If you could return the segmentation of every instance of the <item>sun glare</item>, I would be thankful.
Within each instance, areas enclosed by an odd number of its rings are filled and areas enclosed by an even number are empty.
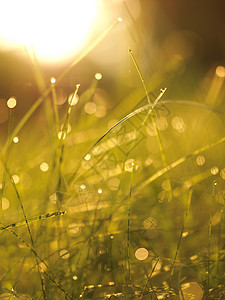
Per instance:
[[[1,16],[0,19],[0,43],[6,47],[22,45],[29,47],[33,47],[38,58],[45,61],[54,61],[60,59],[67,59],[82,48],[87,38],[97,14],[99,0],[75,0],[55,1],[51,0],[47,1],[42,0],[36,1],[23,0],[19,1],[15,0],[8,0],[0,5]]]

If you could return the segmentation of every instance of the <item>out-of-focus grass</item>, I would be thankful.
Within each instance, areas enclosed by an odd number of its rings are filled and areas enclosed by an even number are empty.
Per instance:
[[[37,299],[43,297],[47,299],[158,299],[191,299],[192,295],[197,299],[221,299],[224,295],[224,251],[225,237],[224,218],[225,170],[224,149],[224,115],[205,103],[206,94],[199,101],[169,100],[166,95],[149,105],[142,87],[133,91],[116,107],[106,115],[99,128],[97,115],[87,113],[87,102],[99,107],[93,95],[97,92],[97,80],[93,92],[83,91],[76,106],[68,104],[65,112],[56,112],[51,97],[52,85],[47,88],[9,136],[2,153],[1,174],[1,192],[2,200],[0,242],[1,267],[0,272],[0,298],[15,296],[19,299]],[[167,75],[174,76],[175,63],[147,81],[146,91],[158,94]],[[38,116],[30,118],[38,106],[42,106]],[[20,138],[18,143],[11,142],[15,134]],[[59,211],[67,214],[54,214],[51,219],[48,214]],[[167,160],[162,161],[162,149]],[[160,146],[156,134],[160,134]],[[149,117],[154,113],[154,121]],[[12,224],[9,229],[3,227]]]

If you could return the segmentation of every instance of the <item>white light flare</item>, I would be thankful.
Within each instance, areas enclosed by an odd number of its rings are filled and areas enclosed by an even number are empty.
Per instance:
[[[88,38],[90,32],[99,10],[99,0],[67,0],[63,1],[43,0],[36,1],[22,0],[9,0],[1,2],[0,6],[1,15],[0,16],[0,43],[6,48],[22,46],[33,47],[39,60],[50,62],[72,58],[83,47]]]

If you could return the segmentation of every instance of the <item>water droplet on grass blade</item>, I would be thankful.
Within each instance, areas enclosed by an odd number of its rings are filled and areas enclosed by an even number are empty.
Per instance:
[[[13,141],[15,144],[19,142],[19,138],[17,136],[13,138]]]
[[[7,102],[7,104],[8,108],[12,109],[13,108],[17,105],[17,101],[15,97],[10,97]]]
[[[95,76],[96,81],[97,80],[101,80],[102,78],[102,74],[100,73],[96,73]]]

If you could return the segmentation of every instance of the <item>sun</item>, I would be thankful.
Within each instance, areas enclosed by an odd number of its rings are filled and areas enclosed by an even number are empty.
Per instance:
[[[37,1],[31,0],[8,0],[6,1],[1,1],[0,6],[1,15],[0,22],[0,41],[1,47],[7,48],[17,46],[21,46],[32,47],[40,60],[49,61],[65,60],[72,56],[81,49],[87,39],[98,13],[99,0],[66,0],[62,1],[58,0],[41,0]]]

